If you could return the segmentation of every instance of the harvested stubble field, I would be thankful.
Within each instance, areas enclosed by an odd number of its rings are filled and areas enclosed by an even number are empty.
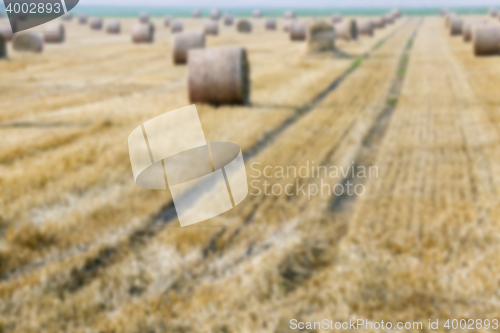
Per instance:
[[[0,62],[0,227],[0,332],[289,332],[289,320],[318,321],[327,318],[338,321],[360,318],[390,321],[424,321],[430,318],[495,318],[498,314],[498,260],[500,229],[496,222],[500,180],[499,95],[495,90],[500,81],[498,57],[474,58],[470,45],[449,37],[440,18],[401,18],[397,23],[355,42],[336,41],[339,53],[307,54],[304,42],[291,42],[280,26],[276,31],[264,31],[264,20],[255,20],[252,34],[238,34],[233,27],[220,26],[219,36],[207,36],[207,47],[230,45],[246,47],[251,65],[251,106],[226,106],[196,105],[208,141],[236,142],[244,152],[248,175],[256,175],[250,167],[255,161],[264,166],[304,166],[307,161],[326,166],[372,165],[378,167],[378,177],[364,180],[366,194],[356,198],[323,196],[251,195],[234,209],[207,222],[180,229],[168,191],[142,190],[133,182],[126,137],[139,124],[165,112],[188,105],[186,67],[172,64],[171,33],[156,18],[155,44],[135,45],[129,40],[133,19],[122,19],[122,35],[109,35],[72,22],[66,23],[67,43],[47,46],[41,55],[15,53],[9,48],[10,60]],[[342,183],[345,179],[300,178],[300,184]],[[204,20],[183,19],[185,30],[201,31]],[[296,179],[268,179],[270,183],[284,186]]]

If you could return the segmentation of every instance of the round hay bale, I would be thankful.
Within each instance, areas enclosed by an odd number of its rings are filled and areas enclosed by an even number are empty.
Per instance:
[[[295,17],[295,13],[292,11],[288,11],[284,12],[284,18],[287,19],[294,19]]]
[[[277,26],[276,21],[276,19],[272,18],[268,18],[267,20],[266,18],[265,26],[266,30],[276,30]]]
[[[283,23],[283,29],[285,32],[289,32],[290,30],[290,28],[294,20],[295,19],[285,19]]]
[[[176,20],[172,22],[171,23],[171,32],[174,33],[182,32],[183,30],[183,25],[181,21]]]
[[[121,23],[117,20],[111,20],[107,22],[106,28],[106,32],[110,34],[120,34],[121,30]]]
[[[498,9],[496,8],[490,8],[489,11],[490,16],[493,17],[497,17],[498,15]]]
[[[311,52],[319,52],[333,50],[335,46],[334,42],[335,40],[335,32],[333,26],[324,22],[319,22],[312,24],[309,28],[308,50]]]
[[[243,33],[250,33],[252,30],[252,26],[251,22],[245,19],[241,19],[243,20],[239,20],[236,27],[237,27],[237,31]]]
[[[14,36],[13,41],[13,49],[20,52],[28,52],[39,53],[43,51],[43,42],[40,36],[34,33],[30,32],[21,32],[23,33],[18,33]]]
[[[224,17],[224,25],[227,26],[232,26],[234,22],[234,17],[230,14],[226,14]]]
[[[334,24],[339,23],[342,21],[342,16],[339,14],[333,14],[331,18],[332,19],[332,23]]]
[[[45,43],[60,43],[64,42],[65,38],[65,30],[63,25],[62,24],[52,23],[53,24],[48,24],[44,25],[43,34],[43,39]]]
[[[166,16],[164,19],[164,27],[170,27],[171,22],[175,19],[171,16]]]
[[[61,16],[61,19],[64,21],[71,21],[73,17],[72,13],[70,12],[69,12],[65,13],[65,14]]]
[[[385,16],[384,14],[384,19],[386,23],[387,24],[393,24],[394,22],[394,17],[392,15],[388,14],[386,14]]]
[[[307,23],[302,21],[293,21],[293,22],[290,26],[290,39],[293,41],[305,41],[307,36]]]
[[[357,40],[358,36],[358,34],[357,25],[355,20],[350,19],[336,24],[334,26],[336,38],[346,40],[346,41]]]
[[[462,30],[464,22],[465,21],[461,18],[457,16],[450,18],[450,24],[449,26],[450,30],[450,34],[451,36],[455,36],[462,35]]]
[[[189,96],[191,103],[232,104],[248,104],[250,95],[250,85],[249,64],[247,58],[246,50],[241,47],[222,47],[220,48],[196,49],[190,50],[188,56],[188,82]]]
[[[500,26],[489,26],[485,25],[483,26],[478,26],[474,27],[472,33],[474,49],[475,56],[490,55],[495,55],[499,53],[500,49]]]
[[[221,17],[221,13],[219,9],[212,9],[211,13],[210,14],[210,18],[213,20],[219,20]]]
[[[469,20],[464,22],[462,30],[462,35],[464,42],[470,42],[472,39],[472,32],[474,27],[481,25],[486,25],[486,22],[483,20]]]
[[[205,48],[205,35],[201,33],[189,32],[185,33],[179,33],[174,35],[173,40],[173,60],[174,64],[186,64],[188,57],[188,51],[192,49]]]
[[[12,29],[12,28],[9,22],[4,22],[0,23],[0,34],[4,39],[6,41],[11,41],[14,35]]]
[[[133,43],[152,43],[154,40],[154,25],[150,23],[138,23],[132,27],[131,33],[132,35],[132,39]]]
[[[372,20],[359,20],[361,21],[357,22],[357,30],[359,35],[373,36],[374,26]]]
[[[379,29],[383,29],[385,26],[385,19],[382,17],[378,17],[374,19],[373,20],[373,24],[374,28]]]
[[[145,12],[143,12],[139,14],[139,22],[144,23],[149,23],[149,14]]]
[[[458,16],[457,15],[457,14],[453,12],[449,12],[445,18],[445,23],[446,27],[449,27],[450,25],[451,19]]]
[[[218,23],[215,21],[212,20],[205,22],[203,31],[205,35],[214,35],[214,36],[218,35],[218,31],[219,31],[218,27]]]
[[[90,28],[93,30],[101,30],[102,28],[103,22],[102,18],[98,17],[93,17],[89,19]]]
[[[7,51],[6,42],[5,38],[1,35],[0,36],[0,58],[6,58],[7,56]]]
[[[401,17],[401,13],[399,9],[393,9],[391,12],[391,13],[395,19],[397,19]]]
[[[194,10],[192,13],[192,17],[195,18],[201,18],[202,16],[202,14],[200,10],[198,9]]]
[[[257,9],[258,10],[254,10],[253,13],[253,17],[256,18],[261,18],[262,16],[262,11]]]
[[[78,20],[79,24],[83,24],[81,25],[87,24],[87,20],[88,20],[87,16],[85,14],[81,14],[78,16]]]

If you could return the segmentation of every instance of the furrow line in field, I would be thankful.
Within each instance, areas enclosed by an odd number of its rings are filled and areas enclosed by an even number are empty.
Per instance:
[[[379,146],[382,142],[390,122],[391,117],[397,107],[397,103],[404,83],[409,56],[413,42],[424,20],[422,18],[410,37],[399,59],[399,64],[387,96],[387,102],[385,106],[378,116],[375,122],[362,140],[363,145],[354,159],[354,167],[371,165],[375,160]],[[346,192],[342,195],[333,197],[330,206],[330,210],[338,212],[347,209],[347,203],[351,204],[356,200],[357,196],[348,196]],[[367,180],[364,178],[358,178],[354,179],[351,174],[342,180],[342,184],[349,182],[356,184],[362,184]]]

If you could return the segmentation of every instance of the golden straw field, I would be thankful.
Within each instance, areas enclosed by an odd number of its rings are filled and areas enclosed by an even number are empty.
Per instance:
[[[234,333],[239,332],[294,332],[288,325],[292,318],[305,322],[328,318],[335,321],[363,318],[375,321],[423,321],[425,332],[428,320],[495,318],[500,316],[500,57],[474,57],[471,44],[450,36],[440,16],[403,16],[392,25],[351,42],[336,40],[337,52],[310,53],[305,42],[292,42],[278,18],[277,31],[265,31],[263,19],[252,19],[253,32],[245,34],[219,23],[219,36],[206,36],[206,47],[241,46],[247,50],[251,77],[251,105],[196,105],[207,140],[234,142],[243,150],[248,180],[266,181],[265,175],[256,176],[251,166],[312,166],[376,166],[377,176],[356,180],[367,189],[361,196],[250,195],[233,209],[210,220],[181,229],[168,190],[144,190],[134,183],[127,144],[128,134],[140,124],[163,113],[189,105],[186,65],[172,64],[172,34],[159,18],[151,18],[157,27],[153,44],[132,44],[129,31],[138,18],[121,18],[122,30],[120,36],[92,30],[74,20],[65,23],[66,41],[62,44],[45,44],[42,54],[18,53],[8,46],[8,58],[0,60],[0,332],[101,332],[105,333],[194,332]],[[299,185],[343,184],[344,177],[299,177]],[[181,18],[185,31],[201,31],[205,19]],[[295,177],[266,179],[273,185],[295,184]],[[320,328],[301,332],[327,332]]]

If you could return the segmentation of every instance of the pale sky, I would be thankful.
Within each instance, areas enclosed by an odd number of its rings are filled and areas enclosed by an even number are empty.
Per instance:
[[[446,7],[469,6],[500,6],[500,0],[370,0],[346,0],[342,1],[322,0],[276,0],[272,1],[266,0],[188,0],[80,0],[80,4],[85,5],[103,5],[138,6],[136,5],[149,6],[184,7],[257,7],[261,8],[272,7],[365,7]]]

